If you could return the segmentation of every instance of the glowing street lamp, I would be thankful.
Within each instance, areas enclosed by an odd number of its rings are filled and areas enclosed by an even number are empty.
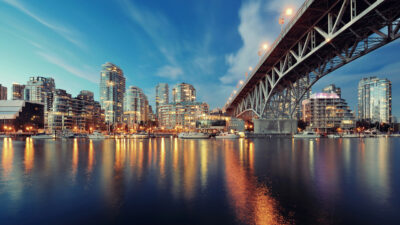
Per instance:
[[[285,20],[284,16],[291,17],[293,14],[293,8],[288,8],[285,10],[284,11],[283,15],[282,13],[279,19],[279,23],[281,26],[281,33],[283,30],[283,26],[285,22]]]

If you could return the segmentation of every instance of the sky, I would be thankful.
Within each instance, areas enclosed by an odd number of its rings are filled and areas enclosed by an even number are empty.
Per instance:
[[[127,80],[127,87],[133,85],[142,88],[153,106],[155,101],[155,87],[159,82],[168,83],[170,87],[181,82],[193,84],[197,91],[197,100],[209,103],[211,108],[222,107],[240,80],[244,80],[248,68],[257,64],[259,57],[257,53],[263,43],[273,43],[281,30],[278,20],[285,8],[290,7],[297,9],[304,0],[171,0],[167,1],[155,0],[136,1],[132,0],[93,0],[81,1],[75,0],[63,1],[41,0],[32,1],[22,0],[0,0],[0,84],[9,88],[9,97],[12,82],[25,84],[31,76],[54,77],[57,88],[65,89],[74,96],[81,90],[90,90],[99,98],[99,85],[101,65],[110,61],[122,69]],[[357,85],[361,78],[371,76],[387,78],[393,82],[393,115],[400,118],[399,86],[400,82],[400,42],[396,41],[357,60],[322,78],[313,88],[314,92],[320,91],[324,86],[332,83],[342,88],[342,95],[354,111],[357,104]]]

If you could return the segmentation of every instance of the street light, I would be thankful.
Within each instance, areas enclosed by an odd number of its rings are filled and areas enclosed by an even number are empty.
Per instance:
[[[281,26],[281,33],[283,30],[283,26],[285,22],[285,20],[284,16],[285,16],[289,17],[293,15],[293,10],[292,8],[288,8],[286,9],[284,14],[281,14],[280,18],[279,19],[279,23]]]
[[[268,49],[268,47],[269,47],[267,43],[264,43],[259,47],[258,54],[260,57],[264,54],[265,54]]]

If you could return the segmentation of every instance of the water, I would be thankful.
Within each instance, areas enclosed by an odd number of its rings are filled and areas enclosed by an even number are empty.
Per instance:
[[[295,140],[291,139],[219,140],[182,140],[170,138],[146,140],[108,140],[100,141],[78,140],[0,140],[0,224],[108,224],[112,223],[129,224],[400,224],[400,138]]]

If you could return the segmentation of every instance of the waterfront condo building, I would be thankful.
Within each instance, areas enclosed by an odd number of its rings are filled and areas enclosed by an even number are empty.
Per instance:
[[[173,103],[169,104],[161,105],[159,111],[159,126],[166,129],[176,129],[180,130],[195,129],[196,127],[196,121],[200,118],[205,115],[209,113],[209,108],[208,104],[199,102],[190,102],[186,101],[186,102]]]
[[[374,77],[370,77],[361,79],[358,86],[358,120],[366,120],[371,122],[390,123],[392,115],[392,95],[391,90],[392,86],[390,80]]]
[[[100,103],[101,107],[104,111],[105,115],[105,122],[108,124],[118,124],[122,123],[123,107],[124,96],[125,90],[125,78],[122,70],[117,66],[109,62],[102,65],[100,84]]]
[[[44,107],[45,112],[50,111],[52,106],[53,101],[53,97],[55,90],[55,83],[53,78],[49,78],[43,77],[37,76],[39,77],[30,77],[30,78],[25,87],[24,92],[24,99],[27,101],[43,103],[45,108]]]
[[[345,100],[340,97],[337,93],[340,93],[340,89],[335,87],[333,89],[328,87],[323,90],[327,92],[325,92],[312,94],[309,99],[304,100],[302,103],[302,109],[303,121],[305,121],[310,129],[320,132],[325,132],[329,133],[338,131],[338,128],[345,130],[353,129],[355,126],[355,118],[353,113],[350,109]]]
[[[46,77],[42,77],[38,76],[39,77],[30,77],[30,78],[25,87],[24,92],[24,100],[32,102],[41,103],[45,104],[44,105],[44,121],[45,129],[48,129],[47,123],[48,121],[48,112],[52,110],[51,109],[53,104],[53,98],[55,90],[55,82],[53,78]]]
[[[24,99],[24,95],[25,85],[17,84],[18,83],[13,83],[12,88],[12,99],[15,100],[22,100]]]
[[[5,87],[0,84],[0,100],[7,100],[7,87]]]
[[[173,101],[174,103],[187,102],[195,102],[196,100],[196,91],[193,85],[185,83],[179,83],[174,86],[172,90],[173,97]]]
[[[123,122],[127,125],[130,130],[137,130],[141,126],[145,125],[148,120],[149,112],[149,105],[147,97],[141,89],[135,86],[129,86],[125,93],[124,102],[124,109]]]
[[[50,131],[55,132],[59,131],[68,130],[76,132],[83,132],[103,129],[104,120],[100,106],[98,102],[94,101],[93,92],[88,91],[84,90],[80,92],[78,96],[74,98],[64,90],[60,89],[56,89],[54,96],[53,106],[48,116],[48,126]]]
[[[158,118],[158,114],[159,106],[161,105],[168,104],[169,102],[169,87],[167,83],[158,83],[156,87],[156,114]]]

